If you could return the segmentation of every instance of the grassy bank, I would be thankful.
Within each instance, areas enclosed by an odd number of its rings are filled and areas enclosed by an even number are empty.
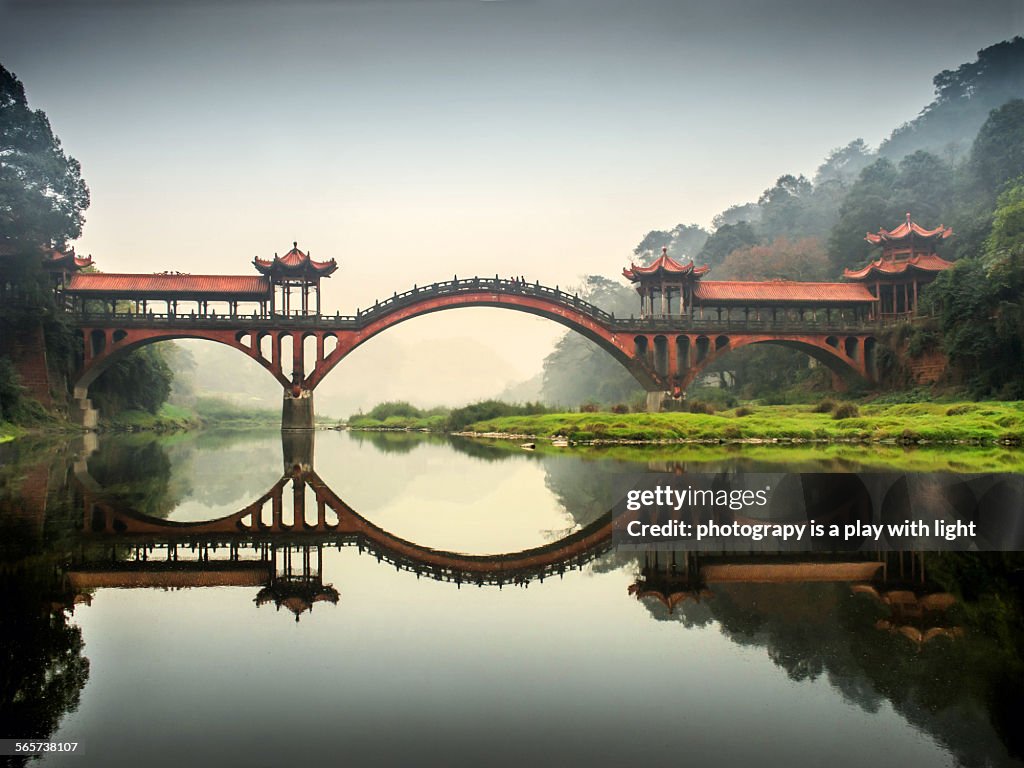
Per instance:
[[[693,413],[558,413],[494,418],[471,423],[463,432],[471,434],[510,434],[543,437],[562,435],[576,441],[692,441],[823,440],[827,441],[929,443],[1002,443],[1020,445],[1024,436],[1024,402],[983,402],[946,404],[924,403],[900,404],[873,404],[847,407],[843,404],[824,412],[817,406],[747,406],[711,414]]]
[[[224,428],[246,428],[280,424],[280,413],[266,409],[247,408],[225,400],[214,398],[199,398],[190,408],[166,403],[155,413],[138,410],[127,410],[101,419],[101,428],[111,431],[152,431],[163,432],[211,427]]]
[[[793,443],[789,442],[752,444],[730,443],[610,443],[577,445],[570,450],[554,447],[547,440],[537,440],[535,450],[529,456],[568,456],[646,465],[653,470],[671,472],[682,466],[696,471],[711,472],[723,467],[750,466],[752,471],[813,472],[884,471],[982,473],[1001,472],[1024,472],[1024,452],[1018,448],[998,445],[943,445],[906,446],[875,443]],[[521,456],[520,440],[475,437],[467,440],[492,451]]]

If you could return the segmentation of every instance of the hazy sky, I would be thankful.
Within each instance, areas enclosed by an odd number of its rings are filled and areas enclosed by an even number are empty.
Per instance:
[[[706,2],[551,0],[378,0],[293,3],[0,0],[0,61],[23,80],[32,106],[45,110],[68,152],[80,160],[93,200],[78,251],[92,253],[104,271],[250,272],[252,256],[286,251],[294,239],[318,258],[337,257],[342,267],[325,288],[325,306],[345,313],[398,290],[452,276],[519,274],[563,287],[586,273],[617,274],[647,230],[688,222],[703,224],[731,204],[753,200],[782,173],[812,173],[829,150],[861,136],[873,146],[930,101],[934,74],[973,59],[979,49],[1024,32],[1024,0],[895,2],[810,0]],[[415,344],[441,333],[489,344],[492,331],[516,376],[534,373],[560,331],[548,322],[493,310],[459,310],[418,329],[415,322],[394,330],[396,343]]]

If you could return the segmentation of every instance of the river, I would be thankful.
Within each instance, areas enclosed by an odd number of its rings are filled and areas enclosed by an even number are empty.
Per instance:
[[[138,434],[60,441],[20,440],[0,448],[0,514],[3,593],[2,736],[79,744],[74,752],[51,752],[36,763],[45,766],[517,765],[1022,765],[1024,742],[1018,720],[1024,698],[1020,553],[911,553],[889,564],[882,582],[754,580],[696,584],[680,577],[673,563],[615,549],[604,532],[610,509],[643,473],[703,471],[855,471],[880,466],[1020,472],[1020,456],[1009,451],[916,454],[898,449],[718,448],[525,451],[512,444],[401,433],[322,432],[285,443],[277,430],[166,435]]]

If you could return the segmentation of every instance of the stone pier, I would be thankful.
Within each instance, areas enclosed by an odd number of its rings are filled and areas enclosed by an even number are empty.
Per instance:
[[[301,389],[296,394],[294,389],[284,391],[281,426],[281,430],[314,430],[314,410],[313,391]]]

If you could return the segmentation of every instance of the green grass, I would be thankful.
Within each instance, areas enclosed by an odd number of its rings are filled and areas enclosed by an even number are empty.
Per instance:
[[[859,415],[836,419],[832,413],[816,413],[813,405],[744,406],[744,416],[732,410],[712,414],[672,413],[569,413],[503,417],[475,422],[464,430],[469,433],[501,433],[547,437],[561,434],[578,441],[709,441],[773,440],[926,443],[996,443],[1004,441],[1020,446],[1024,435],[1024,403],[1020,402],[867,404],[859,406]]]
[[[965,445],[898,446],[875,443],[771,443],[763,444],[719,443],[671,443],[667,444],[610,444],[573,446],[570,455],[593,459],[657,465],[682,464],[703,471],[716,471],[719,466],[741,462],[757,467],[756,471],[769,471],[768,467],[778,466],[770,471],[798,472],[831,472],[885,470],[916,472],[952,472],[963,473],[1024,472],[1024,451],[1010,447]],[[473,442],[480,442],[496,450],[501,449],[518,455],[522,453],[517,440],[476,438]],[[553,447],[548,441],[538,440],[534,455],[567,456],[566,449]]]
[[[204,425],[222,427],[244,427],[266,425],[280,425],[281,415],[280,411],[267,408],[256,408],[246,407],[222,398],[198,398],[194,406],[195,414]]]
[[[195,413],[188,409],[179,406],[164,404],[156,414],[140,410],[126,410],[112,417],[102,419],[101,426],[112,431],[171,431],[185,429],[198,426],[199,421]]]

